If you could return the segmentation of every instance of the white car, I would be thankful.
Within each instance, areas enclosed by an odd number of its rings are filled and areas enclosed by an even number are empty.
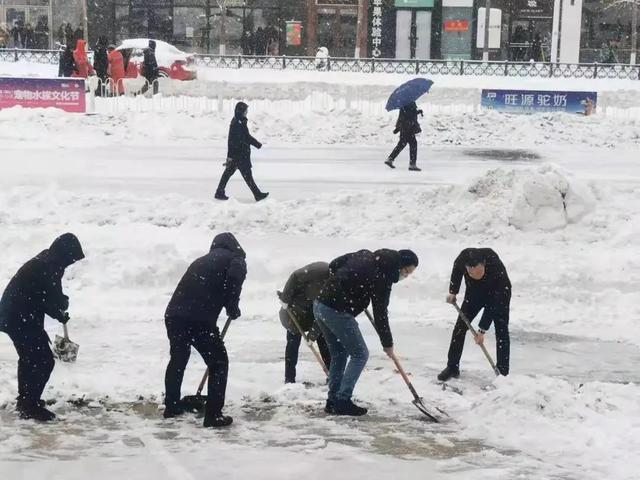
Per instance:
[[[157,43],[155,53],[160,76],[177,80],[193,80],[197,78],[197,73],[195,69],[195,55],[181,51],[174,46],[160,40],[153,40]],[[116,50],[120,51],[132,61],[140,74],[142,67],[144,55],[144,50],[148,48],[150,39],[129,39],[124,41]]]

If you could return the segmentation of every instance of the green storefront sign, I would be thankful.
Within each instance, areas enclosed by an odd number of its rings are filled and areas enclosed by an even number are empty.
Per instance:
[[[433,8],[434,6],[435,0],[395,0],[395,7],[414,8]]]

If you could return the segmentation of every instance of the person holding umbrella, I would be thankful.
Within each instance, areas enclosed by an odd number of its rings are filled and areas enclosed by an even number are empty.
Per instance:
[[[408,144],[410,148],[410,165],[409,170],[414,171],[422,171],[417,165],[417,141],[415,137],[421,130],[418,120],[418,114],[423,115],[422,110],[419,110],[415,102],[423,95],[428,92],[433,84],[431,80],[419,78],[405,83],[396,89],[389,98],[386,107],[386,111],[400,110],[394,133],[400,133],[400,138],[398,144],[384,163],[391,168],[395,168],[393,161]]]
[[[422,131],[418,121],[418,114],[423,115],[423,111],[418,109],[416,103],[413,102],[400,109],[399,116],[393,134],[400,133],[400,137],[398,143],[385,162],[392,169],[395,167],[393,162],[406,146],[409,145],[410,151],[410,162],[409,171],[422,171],[417,165],[417,151],[418,147],[416,137],[416,135]]]

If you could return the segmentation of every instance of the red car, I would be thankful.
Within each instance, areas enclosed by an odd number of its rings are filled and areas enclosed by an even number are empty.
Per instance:
[[[163,41],[155,40],[156,44],[156,59],[158,63],[160,77],[183,81],[194,80],[198,77],[195,65],[194,55],[181,51],[175,47]],[[143,63],[143,58],[144,50],[148,48],[149,43],[149,39],[130,39],[124,41],[116,50],[122,51],[123,57],[129,58],[129,62],[133,64],[137,70],[137,74],[140,75]],[[132,67],[127,69],[127,77],[131,78]]]

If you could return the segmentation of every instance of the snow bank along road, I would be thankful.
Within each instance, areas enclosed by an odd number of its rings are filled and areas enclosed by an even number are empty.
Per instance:
[[[381,164],[394,141],[381,117],[373,127],[362,118],[309,115],[276,118],[265,113],[250,121],[266,147],[255,156],[257,182],[273,194],[267,202],[254,204],[239,179],[233,180],[228,203],[215,203],[211,196],[221,168],[226,118],[135,114],[85,117],[15,110],[0,113],[0,282],[3,286],[18,267],[63,231],[74,231],[84,244],[87,258],[67,271],[64,286],[71,298],[71,335],[82,347],[75,365],[57,365],[45,397],[58,400],[51,408],[67,420],[49,427],[16,420],[11,408],[16,394],[15,354],[7,336],[0,336],[0,468],[7,478],[114,478],[192,479],[217,474],[224,478],[382,478],[601,479],[633,479],[640,467],[639,304],[640,167],[637,156],[638,135],[636,125],[555,115],[509,118],[488,114],[470,118],[441,117],[425,122],[419,161],[424,172],[390,171]],[[276,293],[292,270],[314,260],[327,260],[350,250],[383,247],[416,249],[422,263],[416,274],[393,290],[390,315],[397,350],[424,399],[447,410],[454,420],[440,425],[424,423],[365,320],[362,326],[373,355],[355,393],[373,412],[364,419],[326,418],[320,411],[324,395],[321,371],[303,349],[298,377],[309,385],[282,386],[285,334],[278,321]],[[228,410],[237,422],[226,432],[204,432],[196,418],[165,422],[157,413],[168,349],[162,317],[168,298],[188,263],[207,249],[213,235],[224,230],[233,231],[248,252],[249,274],[242,297],[243,317],[232,325],[227,343],[231,361]],[[435,374],[443,367],[455,314],[443,301],[453,258],[462,248],[474,245],[493,246],[505,261],[513,283],[512,320],[512,376],[495,380],[478,350],[469,341],[462,363],[461,396],[434,383]],[[196,385],[204,367],[194,355],[184,382],[185,393]],[[71,407],[66,400],[84,396],[94,402],[82,408]],[[458,142],[445,141],[455,124]],[[324,129],[329,139],[321,142],[315,129]],[[60,327],[52,322],[46,325],[52,336]]]

